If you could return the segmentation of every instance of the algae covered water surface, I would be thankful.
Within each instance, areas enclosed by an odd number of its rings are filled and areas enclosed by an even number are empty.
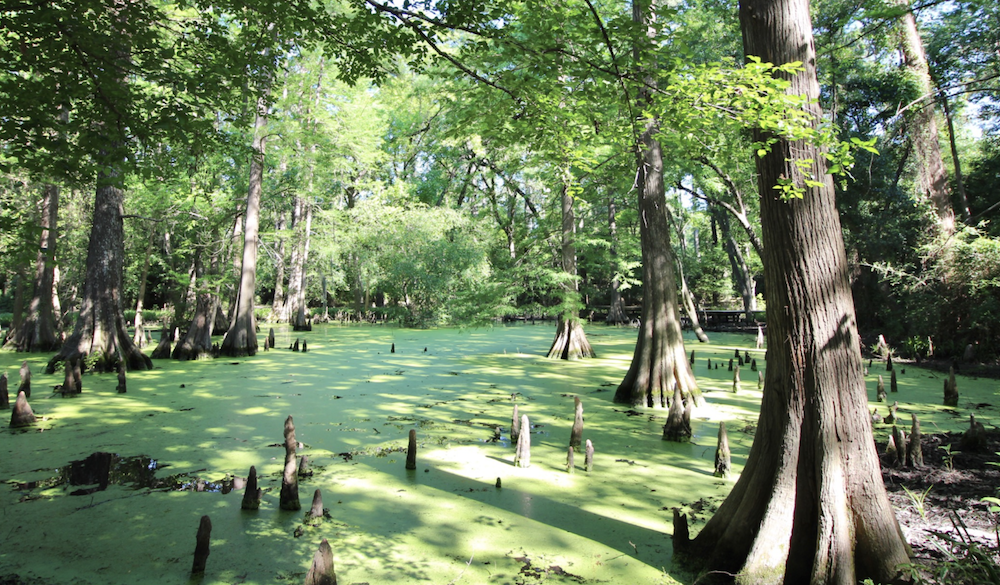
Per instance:
[[[116,394],[114,375],[84,375],[82,394],[68,399],[51,392],[63,376],[42,374],[47,355],[28,356],[33,372],[31,404],[40,421],[27,431],[5,431],[0,462],[0,573],[39,583],[188,583],[199,518],[208,514],[214,527],[204,584],[301,582],[321,538],[330,540],[340,583],[672,583],[692,580],[673,564],[670,540],[672,509],[677,506],[695,516],[695,530],[727,494],[734,480],[712,476],[718,421],[726,421],[738,473],[751,443],[760,399],[755,374],[744,368],[741,392],[733,394],[728,358],[747,349],[763,369],[763,350],[752,350],[753,336],[715,334],[711,345],[687,344],[696,351],[695,371],[708,404],[695,410],[693,441],[679,444],[660,440],[665,410],[634,411],[612,403],[613,391],[629,366],[636,330],[588,326],[598,359],[570,362],[543,359],[555,329],[545,326],[423,331],[377,327],[328,325],[303,334],[278,329],[278,348],[288,348],[296,335],[309,341],[307,354],[278,349],[247,358],[190,362],[156,361],[154,371],[129,373],[127,394]],[[293,416],[301,454],[309,458],[312,474],[298,480],[302,512],[278,510],[284,419]],[[596,445],[594,471],[586,472],[579,452],[574,473],[565,471],[575,395],[584,401],[584,437]],[[531,420],[531,467],[515,468],[509,430],[513,404]],[[242,490],[232,489],[234,478],[246,476],[250,465],[256,466],[265,495],[259,511],[240,510]],[[416,471],[404,469],[407,434],[415,428],[419,446]],[[22,354],[1,352],[0,367],[9,373],[13,395]],[[953,423],[959,415],[918,405],[933,427]],[[320,520],[304,520],[314,490],[320,489],[327,514]],[[900,379],[900,394],[930,387],[914,375]],[[707,370],[709,357],[721,367]]]

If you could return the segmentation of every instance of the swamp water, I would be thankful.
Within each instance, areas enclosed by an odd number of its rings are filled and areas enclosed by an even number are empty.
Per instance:
[[[666,410],[633,411],[611,402],[615,388],[629,366],[636,330],[589,325],[586,331],[600,358],[571,363],[542,358],[555,332],[552,326],[519,326],[472,330],[410,330],[381,327],[328,325],[304,334],[276,328],[278,348],[287,348],[297,335],[308,340],[308,354],[277,349],[249,358],[190,362],[156,361],[153,371],[129,373],[127,394],[117,395],[115,375],[84,375],[82,395],[66,398],[49,393],[63,376],[42,374],[47,355],[28,357],[33,373],[31,405],[40,421],[28,430],[4,430],[0,439],[0,576],[16,574],[26,581],[51,584],[188,583],[199,517],[209,515],[213,523],[211,553],[202,583],[301,583],[321,538],[332,544],[340,583],[688,583],[692,578],[671,565],[672,507],[694,512],[696,532],[734,483],[712,476],[717,422],[726,420],[737,474],[751,443],[761,394],[747,365],[739,394],[732,394],[728,361],[737,347],[766,366],[750,335],[714,334],[710,346],[686,339],[708,405],[695,409],[692,442],[680,444],[660,440]],[[971,407],[987,426],[996,415],[996,381],[959,379],[960,409],[940,408],[941,374],[913,369],[899,380],[900,415],[918,412],[926,432],[962,428]],[[308,456],[313,475],[299,479],[300,513],[277,509],[283,459],[282,426],[287,415],[294,416],[300,455]],[[596,445],[594,472],[584,472],[582,452],[573,475],[564,470],[575,396],[583,399],[586,438]],[[531,421],[531,467],[517,469],[508,435],[513,402]],[[240,510],[242,490],[232,490],[234,478],[244,477],[254,464],[265,494],[259,511]],[[15,394],[21,354],[0,351],[0,371],[7,370]],[[416,471],[403,468],[408,430],[416,429],[419,446]],[[329,515],[305,522],[308,503],[318,487]],[[868,377],[869,397],[874,400],[877,363]],[[707,357],[721,367],[707,370]]]

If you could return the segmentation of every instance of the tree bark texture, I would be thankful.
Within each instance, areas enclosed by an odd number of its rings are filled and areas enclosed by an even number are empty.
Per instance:
[[[819,152],[809,144],[781,140],[765,157],[757,159],[764,243],[764,274],[769,297],[767,307],[768,368],[757,433],[742,475],[723,505],[691,544],[690,552],[707,559],[707,570],[738,573],[737,581],[746,583],[825,584],[853,585],[868,576],[881,584],[898,581],[900,564],[909,562],[909,550],[887,498],[872,435],[847,264],[832,183]],[[740,10],[745,52],[772,63],[802,62],[806,70],[791,77],[790,92],[817,99],[818,92],[808,0],[742,0]],[[793,160],[815,160],[811,173],[825,186],[807,189],[803,199],[777,200],[773,187],[781,176],[805,185]]]
[[[258,347],[256,336],[256,322],[254,310],[260,203],[262,188],[264,157],[266,142],[264,131],[267,121],[266,101],[262,97],[258,99],[252,153],[247,201],[245,213],[243,251],[237,300],[231,325],[224,339],[220,351],[224,355],[235,357],[255,355]]]
[[[98,370],[115,371],[118,359],[124,360],[129,370],[152,369],[151,360],[136,347],[129,334],[123,313],[122,286],[124,248],[123,208],[124,193],[120,186],[119,171],[111,164],[98,173],[93,220],[88,247],[85,277],[79,314],[73,334],[68,338],[60,350],[48,363],[47,371],[52,373],[59,362],[72,359],[82,359],[91,355],[99,355]]]
[[[58,236],[56,230],[60,191],[58,185],[46,184],[42,190],[40,224],[41,230],[39,251],[37,256],[33,295],[28,305],[27,312],[17,331],[16,346],[17,351],[46,352],[56,350],[59,346],[61,341],[56,334],[56,320],[53,304],[55,253]]]

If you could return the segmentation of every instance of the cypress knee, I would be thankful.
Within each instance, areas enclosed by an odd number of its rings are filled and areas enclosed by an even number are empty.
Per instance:
[[[912,421],[911,432],[907,442],[906,455],[906,463],[914,468],[923,468],[923,459],[921,442],[922,436],[919,421],[916,415],[912,414]]]
[[[310,518],[319,518],[323,516],[323,503],[320,489],[315,489],[311,507],[308,516]]]
[[[944,381],[944,405],[954,407],[958,405],[958,398],[957,383],[955,377],[955,370],[954,365],[950,368],[949,378]]]
[[[579,448],[582,444],[583,422],[583,412],[582,401],[577,395],[574,399],[575,412],[574,419],[569,446],[573,449]]]
[[[733,371],[734,363],[733,357],[729,359],[728,367],[729,371]]]
[[[896,463],[897,466],[902,466],[906,464],[907,444],[906,432],[900,427],[894,425],[893,430],[893,437],[897,449],[896,454],[897,458]]]
[[[23,391],[19,391],[15,403],[9,425],[12,428],[16,428],[28,426],[36,422],[36,418],[30,406],[27,401],[26,395]]]
[[[416,433],[415,429],[411,429],[409,432],[407,454],[406,459],[405,468],[409,470],[416,470],[416,454],[417,448]]]
[[[520,433],[520,421],[518,409],[518,405],[514,403],[513,408],[512,420],[510,436],[512,444],[516,445],[518,441]]]
[[[307,344],[307,340],[303,340],[302,345],[302,349],[300,350],[304,353],[308,351]]]
[[[521,426],[521,431],[518,438],[514,461],[515,466],[526,468],[530,466],[530,427],[527,415],[522,415],[520,426]]]
[[[758,370],[758,380],[757,387],[758,391],[763,389],[764,381],[764,374],[763,370]]]
[[[575,451],[573,447],[569,446],[567,450],[567,454],[566,467],[568,473],[574,473],[575,469]]]
[[[8,376],[6,372],[3,372],[0,376],[0,409],[8,409],[10,406],[9,402],[8,381]]]
[[[212,527],[209,516],[205,515],[201,517],[196,537],[196,545],[191,573],[192,575],[196,575],[204,573],[206,567],[207,559],[210,553],[210,539]]]
[[[726,428],[724,422],[720,422],[719,426],[717,446],[715,457],[715,468],[714,475],[717,477],[728,478],[731,472],[731,457]]]
[[[587,439],[585,443],[585,469],[588,474],[593,470],[594,447],[590,439]]]
[[[280,509],[285,510],[298,510],[302,508],[299,500],[297,478],[297,464],[298,460],[296,455],[297,443],[293,418],[288,416],[284,425],[285,446],[286,454],[280,494]]]
[[[750,363],[750,367],[751,371],[756,371],[758,370],[757,365],[756,358],[752,359]]]
[[[275,338],[274,329],[270,327],[267,338],[267,342],[269,347],[274,348],[275,346]]]
[[[894,369],[891,373],[890,384],[890,392],[894,393],[898,392],[898,387],[896,371]]]
[[[690,358],[689,361],[692,366],[694,365],[695,361],[695,350],[692,350],[690,354]]]
[[[688,522],[687,516],[678,509],[674,507],[673,512],[673,530],[672,541],[675,548],[681,548],[690,542]]]
[[[296,338],[293,344],[292,349],[295,353],[300,351],[300,343],[298,338]]]
[[[733,393],[738,393],[739,389],[740,381],[740,368],[738,364],[733,371],[734,371],[732,390]]]
[[[876,398],[878,402],[886,402],[887,396],[885,389],[884,381],[882,375],[879,375],[877,385]]]
[[[299,463],[297,473],[298,477],[310,477],[314,474],[309,464],[309,459],[307,455],[304,455],[299,458]]]
[[[259,509],[262,496],[262,490],[258,488],[257,477],[255,467],[251,465],[242,502],[241,509],[246,510],[255,510]]]
[[[336,577],[332,550],[326,538],[321,541],[318,549],[313,558],[312,564],[305,578],[305,585],[337,585],[337,577]]]
[[[983,424],[975,420],[974,415],[970,415],[970,425],[963,435],[960,442],[960,447],[962,451],[982,451],[988,446],[985,428]]]
[[[663,440],[680,442],[688,440],[691,436],[690,425],[685,422],[685,409],[681,395],[680,386],[675,384],[673,399],[670,406],[666,422],[663,431]]]

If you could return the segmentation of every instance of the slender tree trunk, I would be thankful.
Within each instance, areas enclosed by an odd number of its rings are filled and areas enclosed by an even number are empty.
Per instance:
[[[720,229],[725,249],[730,262],[732,273],[732,280],[742,299],[748,325],[754,323],[754,313],[756,309],[755,284],[748,265],[733,235],[726,211],[721,207],[713,205],[713,212]]]
[[[235,357],[255,355],[258,347],[256,335],[256,320],[254,311],[260,203],[262,189],[264,158],[266,142],[265,131],[267,121],[266,100],[262,97],[257,100],[257,107],[248,192],[245,216],[243,251],[239,286],[234,314],[230,328],[226,334],[220,350],[221,354]]]
[[[943,91],[939,91],[940,100],[942,105],[948,130],[949,144],[953,162],[955,177],[955,183],[961,216],[964,222],[969,222],[971,218],[971,213],[964,184],[964,177],[959,156],[952,112],[947,94]]]
[[[608,208],[609,234],[610,244],[610,253],[614,274],[611,281],[610,304],[608,313],[606,319],[607,323],[619,324],[626,323],[628,319],[625,313],[624,304],[620,289],[620,283],[617,275],[618,271],[617,229],[616,210],[616,204],[614,196],[609,199]]]
[[[709,343],[709,338],[701,326],[694,297],[687,284],[684,269],[683,255],[674,254],[677,279],[680,283],[680,293],[681,307],[688,316],[697,339],[702,343]],[[676,220],[668,208],[667,216],[678,238],[682,252],[687,253],[682,225]],[[695,230],[695,240],[697,243],[697,230]]]
[[[276,229],[279,235],[277,249],[277,256],[275,260],[275,270],[276,274],[275,283],[275,290],[272,305],[272,313],[274,321],[279,322],[283,322],[287,320],[287,315],[285,312],[285,304],[286,302],[284,290],[285,268],[286,238],[281,234],[285,229],[285,217],[284,212],[281,212],[277,222]]]
[[[121,294],[124,250],[123,203],[124,196],[119,172],[113,163],[107,165],[98,173],[93,220],[88,248],[85,278],[79,314],[73,334],[69,336],[58,353],[49,361],[46,372],[53,373],[60,361],[96,356],[96,368],[101,371],[114,371],[119,360],[123,360],[129,370],[152,369],[151,359],[137,348],[128,332],[123,312],[123,302]]]
[[[19,273],[13,274],[14,284],[14,299],[12,309],[12,315],[11,326],[7,333],[4,342],[4,346],[16,347],[18,335],[22,328],[22,324],[24,320],[24,308],[26,292],[25,276]]]
[[[61,345],[56,333],[56,322],[52,303],[54,284],[55,250],[58,237],[56,229],[60,194],[59,187],[53,184],[45,184],[42,194],[40,226],[42,230],[36,264],[36,270],[33,295],[23,321],[17,331],[16,347],[18,351],[43,352],[53,351]]]
[[[573,199],[570,189],[571,178],[567,171],[564,176],[561,201],[562,213],[562,236],[561,259],[563,270],[571,280],[564,285],[564,308],[558,316],[556,336],[546,357],[553,359],[577,359],[594,357],[594,353],[585,335],[578,311],[579,297],[577,277],[577,265],[575,243],[575,216],[573,208]]]
[[[779,140],[768,155],[757,159],[764,243],[764,274],[768,292],[767,319],[768,368],[758,427],[744,471],[722,506],[689,546],[690,553],[707,558],[707,570],[738,574],[739,582],[762,583],[853,585],[867,577],[878,583],[897,582],[901,564],[909,562],[909,549],[897,523],[883,485],[870,422],[846,258],[832,180],[826,173],[823,156],[808,143]],[[806,69],[790,78],[789,93],[804,94],[815,104],[818,93],[808,0],[742,0],[740,10],[745,52],[772,63],[802,62]],[[812,159],[811,177],[824,179],[824,187],[807,187],[803,199],[781,200],[772,195],[780,177],[806,184],[794,161]],[[810,106],[818,122],[822,113]],[[754,140],[766,138],[756,130]]]
[[[306,269],[310,247],[311,227],[313,212],[312,204],[307,201],[303,201],[303,206],[305,210],[305,223],[302,233],[302,247],[299,258],[299,266],[297,271],[299,276],[299,284],[296,293],[298,297],[296,304],[296,311],[293,321],[293,329],[299,331],[310,330],[312,326],[308,324],[306,317],[307,302],[306,304],[307,280],[308,273]]]
[[[134,324],[133,342],[140,348],[144,348],[146,344],[146,336],[144,327],[142,314],[148,276],[151,254],[156,233],[152,233],[146,248],[143,267],[139,283],[139,288],[137,296]]]
[[[916,108],[907,116],[908,134],[913,147],[916,181],[920,196],[927,199],[936,213],[940,230],[945,234],[953,234],[955,229],[955,220],[947,174],[941,152],[933,99],[928,99],[925,105]],[[906,67],[916,80],[922,97],[929,98],[935,94],[922,42],[913,12],[909,9],[901,18],[901,36],[900,41]],[[903,7],[909,8],[909,0],[899,0]]]
[[[302,243],[304,201],[302,197],[295,195],[291,223],[292,234],[290,243],[292,247],[289,266],[288,291],[282,316],[289,321],[293,321],[297,318],[299,307],[303,265],[302,258]]]
[[[701,394],[685,353],[676,289],[673,255],[667,217],[661,146],[655,136],[659,129],[656,119],[646,118],[637,149],[637,183],[643,282],[642,310],[637,342],[630,367],[614,397],[614,402],[639,406],[664,406],[672,399],[674,384],[678,385],[685,400],[701,401]],[[633,21],[647,28],[653,16],[653,3],[633,0]],[[650,89],[643,89],[639,96],[639,103],[648,103]],[[655,87],[653,80],[647,78],[647,86]]]

